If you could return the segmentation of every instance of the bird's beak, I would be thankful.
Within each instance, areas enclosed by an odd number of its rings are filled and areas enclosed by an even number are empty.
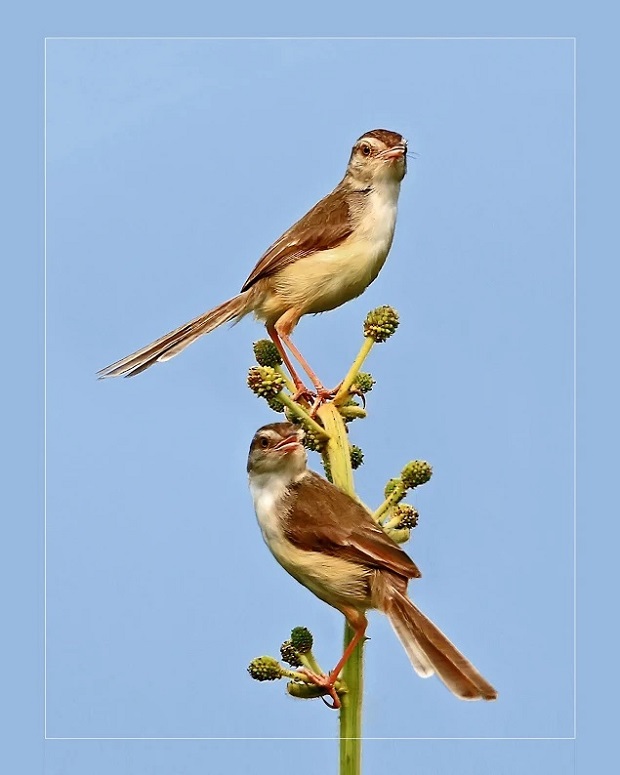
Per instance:
[[[406,145],[398,145],[381,153],[381,158],[389,160],[403,158],[406,153]]]
[[[296,433],[290,435],[279,442],[272,448],[275,451],[287,453],[295,450],[301,445],[301,441],[299,432],[294,432]]]

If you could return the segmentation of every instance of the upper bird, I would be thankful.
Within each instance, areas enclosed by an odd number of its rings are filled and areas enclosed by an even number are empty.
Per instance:
[[[298,390],[303,392],[303,384],[292,365],[285,349],[285,345],[307,373],[320,396],[329,394],[291,341],[291,334],[302,315],[331,310],[360,295],[377,276],[386,260],[393,240],[401,181],[406,173],[407,141],[399,134],[381,128],[364,133],[354,144],[344,177],[334,190],[324,198],[271,245],[258,262],[241,289],[240,294],[98,372],[100,378],[121,376],[128,377],[142,372],[156,362],[168,360],[198,338],[226,322],[238,320],[250,312],[265,323],[267,331],[290,370]]]

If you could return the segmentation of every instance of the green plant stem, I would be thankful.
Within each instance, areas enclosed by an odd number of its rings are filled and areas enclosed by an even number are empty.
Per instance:
[[[343,418],[348,419],[355,419],[364,418],[368,415],[366,411],[363,407],[357,406],[339,406],[339,412]]]
[[[285,393],[282,391],[277,394],[276,398],[302,420],[306,426],[314,431],[320,438],[328,438],[329,432],[315,421],[299,404],[295,402]]]
[[[401,529],[395,528],[390,528],[388,529],[384,528],[389,537],[394,541],[399,544],[403,543],[409,540],[411,536],[411,530],[406,528]]]
[[[296,389],[294,384],[285,371],[281,365],[276,365],[274,368],[277,373],[282,377],[287,388],[290,392],[292,394],[296,393]]]
[[[384,530],[388,530],[395,529],[399,525],[402,520],[401,516],[398,515],[381,524]]]
[[[317,415],[323,424],[322,432],[328,434],[328,439],[324,453],[327,457],[330,467],[333,483],[342,490],[354,497],[354,483],[350,457],[350,447],[345,424],[337,409],[331,401],[322,405],[318,410]]]
[[[342,678],[346,690],[340,696],[341,701],[340,720],[340,775],[361,775],[362,714],[363,686],[363,641],[356,648],[343,669]],[[351,627],[345,622],[344,647],[346,648],[354,634]]]
[[[360,350],[339,388],[333,402],[338,405],[349,399],[349,390],[358,375],[363,364],[375,343],[373,339],[369,337],[365,337],[364,341]]]
[[[299,654],[300,662],[301,660],[303,666],[307,668],[313,672],[318,674],[322,674],[323,672],[312,652],[311,651],[303,654]]]
[[[382,518],[391,507],[397,504],[402,500],[404,496],[393,493],[385,499],[383,503],[373,512],[372,516],[376,522],[381,523]]]
[[[341,695],[340,724],[340,775],[361,775],[361,739],[363,675],[363,640],[354,651],[344,668],[341,676],[345,689]],[[329,435],[329,440],[323,453],[328,459],[334,484],[355,498],[353,474],[350,460],[349,443],[345,424],[334,403],[330,402],[321,406],[317,413]],[[345,622],[344,643],[345,649],[353,636],[353,630]],[[354,377],[360,369],[357,365]]]

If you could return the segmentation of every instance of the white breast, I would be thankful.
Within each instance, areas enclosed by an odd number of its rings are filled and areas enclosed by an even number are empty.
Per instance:
[[[250,488],[254,503],[257,518],[264,540],[274,557],[290,575],[324,601],[337,608],[343,605],[350,605],[353,599],[367,608],[367,585],[365,577],[369,571],[360,571],[359,567],[354,563],[317,552],[299,549],[286,538],[282,529],[282,525],[287,516],[285,503],[282,499],[291,481],[290,476],[281,477],[272,474],[268,476],[254,475],[250,476]]]
[[[266,475],[256,474],[250,477],[250,489],[258,522],[264,539],[268,546],[272,549],[272,544],[280,542],[284,539],[281,526],[283,516],[281,502],[287,488],[292,483],[288,472],[283,476],[272,474]]]
[[[396,223],[398,198],[400,189],[400,182],[392,180],[383,182],[372,191],[367,200],[367,211],[358,228],[360,239],[366,243],[368,252],[368,268],[374,279],[380,270],[389,252],[392,242]]]
[[[364,209],[352,235],[335,248],[302,258],[280,271],[275,282],[278,296],[285,300],[287,306],[300,309],[307,313],[323,312],[335,308],[360,295],[378,275],[388,255],[394,235],[400,182],[395,181],[384,181],[370,192],[364,204]]]

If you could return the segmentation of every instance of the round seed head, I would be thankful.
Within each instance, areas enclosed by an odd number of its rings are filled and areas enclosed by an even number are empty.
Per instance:
[[[364,454],[362,450],[359,446],[355,445],[351,445],[350,448],[351,466],[353,470],[357,469],[363,464]]]
[[[396,330],[399,324],[399,319],[398,314],[392,307],[386,306],[381,306],[369,312],[364,322],[363,330],[364,336],[372,339],[377,343],[385,342]]]
[[[282,668],[278,661],[272,657],[268,656],[264,656],[253,659],[248,667],[248,671],[251,677],[256,680],[261,681],[275,680],[282,677]]]
[[[417,526],[419,518],[419,513],[414,507],[408,504],[399,504],[394,508],[393,513],[394,518],[399,517],[400,521],[396,525],[396,529],[412,529]]]
[[[354,385],[360,392],[364,394],[371,391],[373,387],[376,382],[370,373],[366,372],[360,372],[355,379]]]
[[[261,366],[268,366],[273,367],[282,364],[282,358],[275,345],[270,339],[261,339],[253,344],[253,350],[257,363]]]
[[[290,639],[292,647],[299,653],[302,654],[309,652],[312,648],[313,642],[313,637],[309,630],[305,627],[300,627],[293,628]]]
[[[272,367],[267,366],[251,367],[248,373],[247,383],[251,390],[257,395],[266,399],[275,397],[282,389],[284,385],[284,381],[281,375],[276,372]]]
[[[299,657],[299,653],[294,649],[290,640],[283,642],[280,648],[280,651],[283,661],[293,667],[300,667],[302,663]]]
[[[403,469],[401,473],[402,482],[407,489],[412,489],[429,481],[432,474],[432,469],[428,462],[420,460],[414,460],[407,464]]]

